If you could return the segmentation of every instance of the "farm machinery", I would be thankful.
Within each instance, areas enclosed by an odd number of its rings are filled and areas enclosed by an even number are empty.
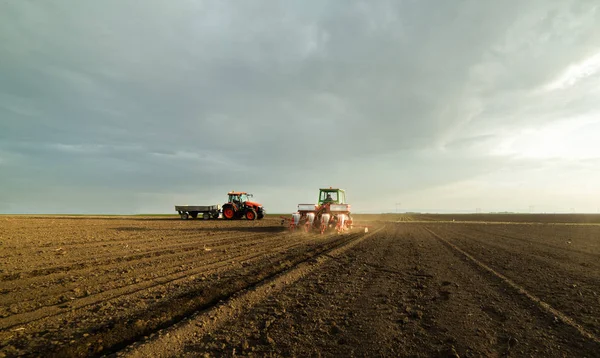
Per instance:
[[[327,230],[333,228],[339,232],[343,232],[352,229],[354,225],[350,211],[352,206],[346,202],[345,190],[330,187],[320,189],[317,204],[299,204],[297,212],[293,213],[291,219],[282,217],[284,219],[282,223],[287,221],[291,230],[302,228],[307,232],[316,231],[323,233]],[[365,227],[365,233],[369,229]]]
[[[228,202],[222,205],[194,206],[175,206],[175,209],[183,220],[191,218],[196,219],[200,214],[203,219],[218,219],[221,213],[223,218],[228,220],[245,218],[249,220],[262,219],[266,214],[264,207],[260,204],[249,199],[252,195],[245,192],[238,192],[232,191],[228,193]]]
[[[249,200],[252,195],[245,192],[235,192],[233,191],[228,193],[228,202],[223,205],[222,209],[223,217],[228,220],[235,219],[240,219],[244,217],[249,220],[262,219],[266,214],[266,212],[261,204]]]

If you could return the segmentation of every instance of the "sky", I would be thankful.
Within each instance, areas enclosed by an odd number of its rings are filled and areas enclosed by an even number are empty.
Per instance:
[[[76,0],[0,1],[0,213],[174,213],[174,205],[203,205],[223,203],[229,190],[249,191],[272,213],[294,212],[298,203],[315,203],[319,187],[343,187],[355,213],[408,211],[435,212],[515,211],[528,212],[600,212],[600,3],[595,0],[320,1]]]

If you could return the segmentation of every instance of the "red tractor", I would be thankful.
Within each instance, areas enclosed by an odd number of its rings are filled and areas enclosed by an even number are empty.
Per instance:
[[[228,193],[228,202],[222,206],[222,213],[224,218],[228,220],[245,218],[249,220],[263,219],[266,214],[266,212],[261,204],[249,200],[252,195],[245,192],[235,192],[233,191]]]

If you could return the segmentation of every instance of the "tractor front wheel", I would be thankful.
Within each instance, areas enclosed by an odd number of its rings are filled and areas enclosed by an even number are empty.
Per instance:
[[[254,209],[250,209],[246,211],[245,216],[247,220],[255,220],[257,216],[256,211]]]
[[[228,220],[234,219],[235,215],[235,212],[233,208],[231,207],[227,207],[223,209],[223,217]]]

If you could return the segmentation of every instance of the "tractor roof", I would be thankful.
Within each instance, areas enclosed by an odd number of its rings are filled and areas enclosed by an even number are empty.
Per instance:
[[[232,191],[227,194],[229,195],[247,195],[247,193],[245,192],[238,192]]]
[[[329,187],[331,188],[321,188],[320,191],[329,192],[338,192],[336,191],[346,192],[342,189],[336,188]]]

